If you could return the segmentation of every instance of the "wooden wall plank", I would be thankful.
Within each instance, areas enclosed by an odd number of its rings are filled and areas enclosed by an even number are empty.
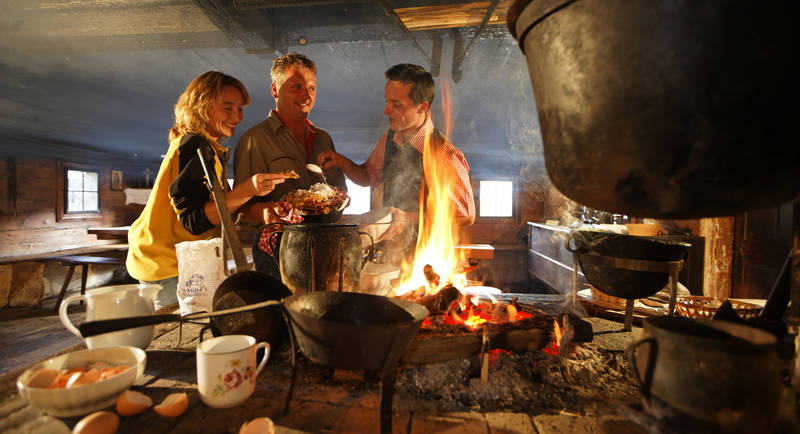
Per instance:
[[[0,183],[3,187],[0,191],[0,258],[6,258],[102,244],[95,235],[88,235],[87,228],[91,226],[120,226],[130,224],[135,217],[130,215],[124,204],[124,193],[120,191],[112,191],[108,182],[110,170],[109,163],[93,161],[79,162],[94,165],[101,171],[100,189],[101,201],[101,218],[96,220],[78,220],[56,221],[57,180],[59,176],[57,161],[51,158],[26,157],[13,159],[16,170],[15,182],[9,182],[8,159],[0,159],[0,168],[7,169],[0,171]],[[8,191],[13,186],[16,191]]]
[[[218,32],[218,28],[207,18],[202,9],[191,3],[181,4],[161,4],[139,5],[133,2],[111,6],[101,5],[85,7],[46,8],[42,7],[25,11],[25,18],[13,32],[14,37],[50,37],[54,38],[98,36],[164,34],[174,34],[187,33],[187,28],[193,32]]]

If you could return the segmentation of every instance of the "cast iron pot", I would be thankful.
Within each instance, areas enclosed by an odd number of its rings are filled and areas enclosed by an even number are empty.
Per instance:
[[[687,415],[716,431],[746,433],[770,432],[776,414],[781,388],[780,367],[776,352],[776,337],[759,329],[724,321],[692,319],[683,317],[652,317],[643,320],[643,337],[631,344],[627,353],[635,378],[640,385],[644,403],[655,416],[661,419],[675,417],[674,410],[678,410],[683,417]]]
[[[658,237],[647,237],[603,232],[574,230],[566,241],[566,248],[576,255],[582,271],[587,281],[605,294],[627,299],[637,299],[653,295],[667,285],[670,275],[669,271],[643,271],[618,267],[608,264],[608,259],[636,260],[667,264],[671,262],[680,261],[685,258],[690,244],[677,241],[659,239]]]
[[[283,234],[281,239],[279,264],[282,280],[294,294],[324,290],[357,292],[361,270],[365,262],[362,253],[362,244],[357,225],[347,224],[304,223],[302,224],[284,224]]]
[[[794,130],[794,110],[783,108],[796,85],[793,57],[795,2],[734,2],[722,0],[517,0],[508,13],[508,25],[526,56],[541,127],[547,171],[556,189],[583,206],[630,215],[663,218],[692,218],[738,214],[745,210],[778,205],[800,194],[800,151]]]

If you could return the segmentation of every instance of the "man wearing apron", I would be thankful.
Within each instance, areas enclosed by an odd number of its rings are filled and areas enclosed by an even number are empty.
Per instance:
[[[406,252],[414,247],[420,210],[420,198],[426,195],[423,172],[423,156],[426,140],[430,140],[439,167],[443,169],[448,187],[448,192],[456,211],[456,225],[469,225],[474,222],[475,214],[474,198],[469,180],[469,166],[461,151],[454,146],[434,127],[430,114],[430,108],[434,98],[435,86],[432,76],[420,66],[409,64],[398,64],[386,71],[385,99],[386,103],[384,113],[389,119],[389,129],[380,139],[367,161],[360,165],[334,151],[326,151],[319,154],[318,162],[325,170],[340,169],[355,183],[364,186],[375,186],[383,184],[383,206],[388,207],[392,214],[392,223],[378,240],[392,240],[401,246]]]

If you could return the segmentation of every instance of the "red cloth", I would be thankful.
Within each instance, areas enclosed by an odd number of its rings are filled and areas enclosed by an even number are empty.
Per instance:
[[[445,170],[443,176],[448,178],[442,181],[449,186],[448,193],[457,206],[457,215],[464,217],[476,215],[476,211],[472,189],[469,177],[469,166],[462,152],[448,141],[443,146],[439,148],[436,157],[438,161],[445,163],[441,165]],[[383,182],[383,169],[387,132],[379,140],[375,148],[365,163],[366,168],[372,185],[377,185]],[[415,134],[407,143],[413,146],[423,154],[426,137],[433,133],[434,125],[429,115],[425,122]],[[397,143],[402,147],[406,143]]]
[[[280,229],[273,225],[269,225],[263,229],[262,233],[259,240],[258,246],[261,250],[274,257],[274,253],[277,249],[277,236],[271,236],[275,233],[280,231]],[[291,209],[285,217],[280,218],[287,223],[299,223],[303,221],[303,217],[297,213],[295,211],[288,203],[280,201],[282,202],[278,202],[282,207]]]

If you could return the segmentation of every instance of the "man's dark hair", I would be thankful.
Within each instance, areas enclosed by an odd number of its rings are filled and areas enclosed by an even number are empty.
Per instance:
[[[390,80],[412,85],[409,96],[416,106],[426,101],[431,105],[433,101],[435,93],[435,84],[432,75],[426,71],[423,67],[412,64],[398,64],[388,69],[385,73],[385,77]]]
[[[296,68],[305,68],[316,74],[316,63],[304,55],[296,52],[291,52],[293,53],[285,54],[275,59],[270,70],[270,75],[273,82],[282,84],[283,79],[283,75],[290,66],[294,66]]]

